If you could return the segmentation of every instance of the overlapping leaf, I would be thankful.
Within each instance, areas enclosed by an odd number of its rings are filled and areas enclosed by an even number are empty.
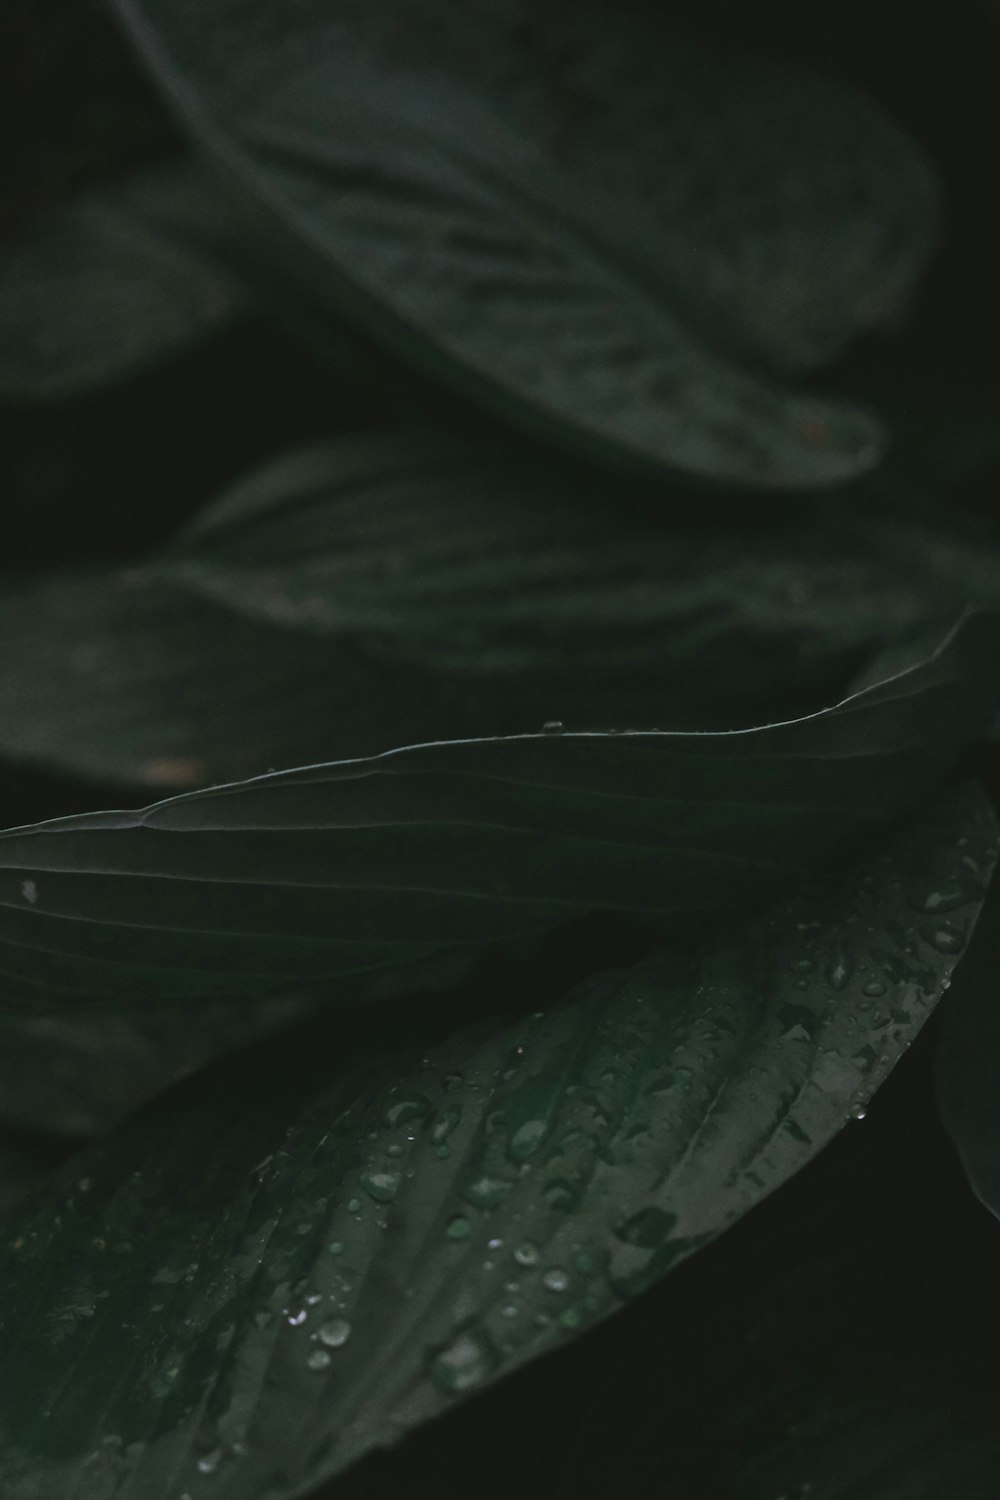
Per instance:
[[[191,524],[153,571],[248,614],[315,634],[363,640],[368,651],[448,673],[506,677],[514,694],[527,673],[550,679],[554,704],[577,701],[576,679],[586,677],[591,719],[598,723],[624,673],[675,689],[680,715],[694,711],[696,727],[731,727],[740,692],[759,699],[820,691],[874,645],[904,637],[933,618],[950,617],[967,601],[1000,603],[1000,567],[991,553],[924,527],[839,508],[771,522],[727,520],[664,526],[662,516],[637,507],[624,530],[609,486],[576,471],[512,458],[497,446],[430,437],[399,429],[293,452],[243,481]]]
[[[315,762],[336,753],[370,754],[399,739],[468,733],[476,722],[446,685],[380,666],[348,645],[294,638],[129,570],[94,570],[6,580],[0,603],[0,753],[6,760],[64,769],[103,782],[163,791],[255,775],[281,765]]]
[[[1000,919],[1000,892],[995,892],[986,906],[982,927],[969,958],[968,972],[951,1000],[937,1061],[937,1091],[943,1119],[952,1136],[973,1189],[985,1207],[1000,1219]],[[946,912],[958,898],[957,887],[943,890],[936,905]]]
[[[613,911],[644,925],[671,925],[764,897],[829,865],[926,795],[993,717],[1000,616],[968,615],[932,659],[812,717],[753,730],[716,734],[558,732],[419,745],[370,758],[313,766],[172,798],[144,810],[85,814],[0,834],[0,970],[4,995],[18,1001],[45,996],[188,997],[255,993],[306,978],[397,968],[459,946],[481,946],[538,933],[593,910]]]
[[[189,162],[146,170],[113,188],[80,199],[38,228],[0,267],[0,398],[30,400],[65,398],[132,377],[150,365],[187,349],[234,321],[245,310],[246,292],[215,251],[232,233],[232,209],[207,171]]]
[[[514,0],[479,0],[456,9],[437,0],[400,0],[373,8],[359,0],[285,6],[262,0],[233,14],[227,4],[118,0],[125,22],[197,134],[286,226],[296,272],[410,358],[541,432],[627,459],[759,487],[822,484],[847,479],[876,461],[881,440],[874,421],[838,403],[782,393],[752,368],[797,369],[827,359],[851,336],[894,309],[927,258],[936,217],[935,188],[920,156],[880,112],[836,85],[737,59],[715,59],[664,44],[652,27],[587,6],[529,17]]]
[[[868,1100],[948,983],[996,856],[997,824],[982,794],[969,788],[950,794],[887,855],[773,910],[768,918],[705,952],[688,945],[664,950],[625,974],[601,975],[544,1015],[484,1022],[433,1047],[368,1046],[339,1057],[336,1029],[316,1033],[162,1104],[73,1165],[60,1187],[20,1215],[3,1242],[6,1300],[0,1349],[0,1473],[8,1500],[61,1500],[79,1484],[91,1500],[156,1500],[186,1492],[244,1499],[290,1497],[534,1357],[579,1334],[652,1283],[796,1171]],[[980,882],[943,923],[917,915],[925,891],[967,879],[966,854],[979,860]]]

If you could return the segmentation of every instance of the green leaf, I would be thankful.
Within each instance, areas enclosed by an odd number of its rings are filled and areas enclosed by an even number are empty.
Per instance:
[[[949,999],[936,1068],[937,1095],[942,1118],[956,1146],[973,1191],[986,1208],[1000,1219],[1000,890],[993,891],[987,903],[982,927],[963,967],[962,980]],[[947,912],[959,896],[957,884],[935,893],[937,908]],[[965,881],[976,878],[970,853]]]
[[[6,760],[64,769],[102,782],[165,791],[252,776],[280,765],[310,763],[339,753],[369,755],[400,739],[462,734],[497,721],[476,714],[454,693],[425,675],[378,665],[350,645],[296,638],[193,597],[135,570],[94,570],[5,580],[0,600],[0,753]],[[504,731],[524,724],[516,717],[496,725]]]
[[[180,998],[256,993],[310,979],[394,969],[459,948],[530,938],[593,911],[609,911],[648,927],[673,928],[787,888],[849,853],[926,795],[981,732],[994,713],[1000,616],[968,615],[933,657],[912,670],[811,717],[752,730],[715,734],[561,732],[424,744],[364,759],[308,767],[168,799],[144,810],[92,813],[0,834],[0,992],[19,1003],[54,997]]]
[[[180,162],[148,170],[106,190],[81,198],[45,222],[0,265],[0,399],[43,400],[64,399],[129,378],[207,338],[243,314],[246,296],[238,279],[226,269],[216,250],[232,232],[232,209],[207,171],[192,163]]]
[[[0,1359],[0,1467],[6,1500],[61,1500],[79,1484],[91,1500],[162,1500],[209,1485],[219,1500],[291,1497],[536,1356],[564,1344],[660,1278],[805,1164],[869,1098],[932,1009],[958,958],[916,922],[906,893],[959,877],[968,850],[989,870],[996,855],[997,824],[982,794],[965,787],[867,867],[795,899],[709,952],[686,944],[656,954],[628,973],[599,976],[542,1016],[485,1021],[432,1047],[360,1046],[330,1066],[339,1031],[318,1032],[168,1099],[72,1165],[59,1187],[21,1214],[4,1237],[6,1300]],[[956,931],[974,924],[982,892],[949,916]]]
[[[234,18],[225,3],[117,0],[124,22],[198,137],[286,228],[290,262],[330,304],[349,312],[400,353],[541,434],[630,461],[766,489],[846,480],[876,462],[881,440],[876,422],[839,403],[779,391],[760,370],[797,370],[830,359],[847,339],[896,308],[926,260],[934,238],[936,194],[927,165],[880,111],[835,84],[736,58],[715,58],[664,42],[649,24],[584,5],[566,19],[526,19],[516,0],[481,0],[458,8],[429,0],[248,5]]]
[[[666,528],[661,511],[636,507],[628,529],[621,527],[619,490],[574,470],[511,458],[504,448],[398,431],[347,438],[286,454],[239,483],[183,531],[150,572],[258,618],[315,634],[363,641],[369,653],[467,677],[504,676],[514,693],[527,674],[547,676],[564,718],[583,678],[589,723],[606,719],[623,676],[646,678],[635,701],[671,691],[671,719],[695,711],[695,728],[730,727],[739,701],[828,690],[865,650],[954,614],[968,601],[1000,603],[1000,566],[993,552],[931,529],[846,508],[809,507],[781,519],[714,518]]]

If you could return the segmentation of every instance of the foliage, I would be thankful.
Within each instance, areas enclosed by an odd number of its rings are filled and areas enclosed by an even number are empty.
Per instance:
[[[51,546],[34,569],[10,555],[0,596],[0,751],[13,775],[40,777],[41,805],[17,804],[0,842],[0,1488],[5,1500],[286,1500],[419,1474],[424,1423],[446,1452],[464,1420],[505,1441],[507,1406],[580,1383],[578,1437],[552,1436],[532,1493],[613,1494],[631,1458],[633,1491],[686,1500],[984,1500],[995,1493],[1000,1441],[974,1362],[960,1352],[948,1377],[896,1330],[900,1359],[846,1378],[838,1341],[848,1303],[878,1322],[841,1235],[878,1147],[840,1134],[916,1074],[916,1057],[885,1082],[951,987],[915,1054],[933,1059],[940,1110],[977,1197],[999,1217],[996,993],[1000,560],[995,514],[973,503],[1000,456],[1000,417],[988,365],[942,339],[973,249],[939,176],[949,143],[799,56],[719,44],[641,4],[416,0],[116,0],[116,13],[191,144],[35,222],[0,268],[0,400],[19,423],[92,422],[114,442],[134,403],[163,407],[162,447],[131,480],[154,497],[158,466],[186,477],[138,545]],[[228,464],[202,469],[182,385],[236,407],[245,348],[271,379]],[[609,1391],[603,1349],[631,1368],[645,1319],[666,1365],[662,1395],[628,1373]],[[815,1182],[824,1239],[807,1242],[793,1206]],[[928,1165],[925,1213],[953,1211]],[[977,1311],[955,1291],[948,1316],[972,1330]],[[279,420],[283,385],[310,420]],[[694,1350],[708,1339],[725,1370],[701,1368]],[[395,1476],[372,1454],[403,1440]]]

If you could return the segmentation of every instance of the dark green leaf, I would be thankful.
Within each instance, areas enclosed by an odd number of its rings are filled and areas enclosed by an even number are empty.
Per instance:
[[[848,339],[898,306],[933,244],[937,193],[917,152],[879,111],[833,83],[665,44],[648,24],[583,5],[569,16],[527,19],[516,0],[482,0],[456,8],[436,0],[246,5],[235,16],[223,0],[117,0],[126,24],[199,137],[286,226],[295,272],[311,274],[316,290],[415,361],[542,433],[632,460],[762,488],[844,481],[876,461],[878,424],[847,406],[776,390],[754,367],[794,370],[829,359]]]
[[[83,814],[0,834],[0,970],[3,994],[20,1003],[44,997],[178,998],[260,992],[304,979],[399,968],[454,948],[531,937],[596,909],[667,928],[759,900],[831,865],[927,794],[994,715],[1000,616],[968,615],[936,654],[918,667],[812,717],[752,730],[717,734],[560,732],[417,745],[371,758],[308,767],[168,799],[144,810]]]
[[[212,252],[231,232],[232,210],[208,173],[192,163],[180,163],[144,172],[111,189],[82,198],[37,229],[0,267],[0,399],[52,400],[70,397],[100,386],[121,381],[215,333],[244,311],[245,294],[240,284]]]
[[[361,1048],[341,1057],[331,1081],[332,1028],[170,1099],[74,1164],[58,1189],[20,1215],[4,1237],[6,1302],[0,1360],[0,1467],[6,1500],[61,1500],[79,1484],[89,1500],[166,1500],[186,1492],[243,1500],[291,1496],[597,1322],[691,1254],[807,1162],[879,1086],[947,984],[959,945],[942,945],[911,908],[915,892],[964,878],[967,852],[988,872],[996,856],[997,825],[983,795],[966,787],[866,868],[783,905],[722,947],[665,949],[626,974],[600,976],[543,1015],[486,1022],[428,1049]],[[949,931],[967,931],[980,909],[981,889],[949,914]]]
[[[70,770],[91,779],[147,789],[174,789],[255,775],[281,765],[315,762],[336,753],[371,754],[396,741],[468,733],[475,727],[521,728],[524,720],[475,718],[453,694],[424,675],[378,665],[348,645],[294,638],[134,572],[92,571],[6,581],[0,604],[0,754],[8,760]]]
[[[601,722],[623,673],[655,680],[658,697],[671,688],[671,727],[697,703],[695,727],[731,727],[738,699],[827,689],[858,655],[977,601],[1000,603],[1000,563],[991,552],[926,528],[849,509],[809,507],[780,521],[716,519],[665,528],[661,513],[636,507],[629,528],[623,530],[617,492],[601,480],[508,456],[501,448],[398,431],[345,439],[286,455],[243,481],[189,525],[153,572],[248,614],[315,634],[361,640],[370,652],[445,672],[505,676],[516,686],[528,674],[548,676],[560,705],[579,695],[573,679],[586,678],[590,723]]]
[[[949,1000],[937,1063],[937,1093],[943,1119],[955,1143],[971,1185],[984,1206],[1000,1219],[1000,887],[992,892],[984,912],[984,920],[962,972],[962,980]],[[937,909],[948,911],[957,898],[957,888],[948,887],[938,894]]]

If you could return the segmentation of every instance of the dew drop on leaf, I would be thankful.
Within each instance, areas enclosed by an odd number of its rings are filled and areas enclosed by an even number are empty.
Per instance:
[[[952,928],[943,926],[934,930],[931,935],[932,944],[940,951],[949,954],[958,954],[962,952],[964,945],[961,935]]]
[[[351,1335],[351,1325],[346,1319],[336,1318],[323,1323],[318,1330],[319,1341],[328,1347],[335,1348],[343,1346]]]
[[[396,1171],[369,1170],[361,1174],[360,1181],[363,1188],[370,1197],[377,1202],[382,1203],[390,1202],[395,1196],[401,1181],[401,1174]]]
[[[507,1147],[507,1155],[512,1159],[518,1161],[523,1160],[536,1152],[546,1134],[546,1122],[542,1119],[530,1119],[521,1124],[511,1137]]]
[[[446,1393],[457,1393],[472,1388],[485,1377],[490,1367],[490,1359],[486,1344],[471,1330],[466,1329],[461,1332],[444,1348],[434,1354],[428,1364],[428,1373],[435,1384]]]
[[[387,1124],[394,1127],[425,1116],[430,1112],[431,1106],[427,1099],[417,1096],[413,1096],[395,1102],[386,1109],[384,1118]]]
[[[970,901],[970,894],[957,882],[946,882],[931,889],[911,894],[909,903],[914,910],[926,914],[947,913]]]
[[[675,1215],[657,1207],[652,1206],[641,1210],[619,1224],[614,1231],[617,1237],[625,1243],[649,1249],[656,1248],[668,1237],[676,1223]]]
[[[483,1175],[472,1182],[466,1190],[465,1198],[476,1206],[485,1208],[494,1206],[501,1201],[509,1190],[510,1184],[504,1181]]]
[[[851,966],[842,952],[837,952],[828,964],[825,970],[825,978],[832,988],[839,992],[844,990],[852,977],[853,971]]]

